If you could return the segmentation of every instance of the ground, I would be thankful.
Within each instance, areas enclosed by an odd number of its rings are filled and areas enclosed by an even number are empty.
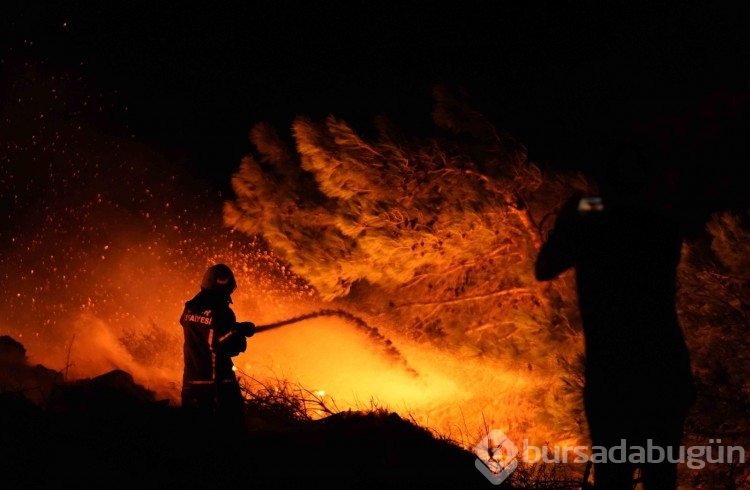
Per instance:
[[[221,431],[214,421],[198,419],[165,400],[156,399],[150,391],[135,383],[128,372],[115,370],[93,378],[68,382],[57,379],[41,402],[29,399],[29,389],[10,389],[9,373],[45,372],[48,381],[52,373],[41,366],[26,366],[21,345],[9,344],[11,354],[3,357],[3,375],[0,393],[0,476],[4,488],[294,488],[323,487],[328,489],[409,488],[487,488],[492,486],[474,466],[475,455],[448,441],[435,437],[430,431],[387,411],[339,412],[317,420],[302,420],[248,410],[245,427],[229,431]]]

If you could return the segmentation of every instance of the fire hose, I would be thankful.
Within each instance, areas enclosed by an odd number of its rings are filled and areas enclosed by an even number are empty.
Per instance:
[[[383,346],[385,353],[392,359],[398,363],[407,371],[414,376],[418,376],[418,372],[409,365],[405,358],[389,339],[382,335],[378,329],[369,325],[365,320],[347,311],[339,309],[322,309],[280,321],[262,325],[255,325],[255,332],[260,333],[292,324],[302,322],[314,318],[325,316],[335,316],[343,318],[355,325],[358,329],[363,331],[367,334],[369,338]]]

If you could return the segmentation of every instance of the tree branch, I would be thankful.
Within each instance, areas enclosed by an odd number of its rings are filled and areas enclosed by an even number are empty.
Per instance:
[[[467,297],[434,301],[418,302],[406,303],[394,306],[395,309],[405,308],[415,306],[424,306],[439,305],[454,304],[480,300],[492,297],[504,296],[518,294],[532,294],[532,291],[527,288],[511,288],[511,289],[495,291],[489,293]]]

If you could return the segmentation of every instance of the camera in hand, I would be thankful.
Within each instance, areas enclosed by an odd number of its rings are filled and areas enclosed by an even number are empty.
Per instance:
[[[584,197],[580,199],[578,206],[578,211],[583,214],[595,212],[600,212],[604,210],[604,205],[601,197],[597,196],[591,197]]]

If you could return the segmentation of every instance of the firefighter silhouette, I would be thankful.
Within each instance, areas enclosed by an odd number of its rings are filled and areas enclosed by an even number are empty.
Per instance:
[[[184,365],[182,391],[182,407],[204,415],[215,415],[220,420],[233,424],[242,424],[243,398],[231,358],[246,350],[246,337],[251,337],[255,331],[255,325],[251,322],[237,322],[235,314],[230,307],[232,294],[237,286],[232,270],[226,264],[215,264],[207,269],[202,280],[199,293],[186,303],[180,319],[184,335]]]

